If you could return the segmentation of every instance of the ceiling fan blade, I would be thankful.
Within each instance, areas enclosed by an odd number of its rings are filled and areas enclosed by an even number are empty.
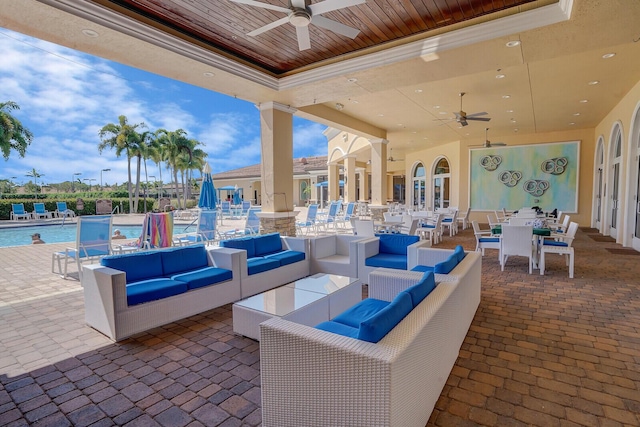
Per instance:
[[[312,18],[311,23],[331,31],[338,34],[345,36],[352,39],[356,38],[360,31],[356,28],[350,27],[339,22],[320,16],[313,15]]]
[[[246,34],[249,36],[255,36],[289,22],[289,16],[285,16],[287,17],[282,18],[264,26],[252,31]]]
[[[475,117],[487,115],[489,113],[485,112],[478,112],[480,113],[475,113],[467,115],[467,118],[471,117]]]
[[[245,4],[251,6],[259,7],[276,11],[286,13],[290,13],[290,9],[270,4],[266,3],[259,2],[254,0],[229,0],[235,3]]]
[[[339,9],[361,4],[366,2],[366,0],[326,0],[319,3],[312,4],[308,6],[313,15],[318,15]]]
[[[310,41],[308,26],[303,26],[305,27],[296,27],[296,31],[299,48],[300,51],[306,50],[311,48]]]
[[[491,118],[475,117],[471,116],[467,116],[466,119],[466,120],[483,121],[487,122],[491,120]]]

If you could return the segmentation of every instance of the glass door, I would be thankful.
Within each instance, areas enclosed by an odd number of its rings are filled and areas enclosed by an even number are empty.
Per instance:
[[[440,208],[448,208],[450,204],[450,171],[448,161],[442,157],[437,163],[435,168],[433,182],[433,206],[434,210]]]
[[[418,164],[415,168],[414,173],[412,179],[413,190],[412,197],[412,204],[414,211],[424,210],[425,207],[426,195],[426,189],[425,170],[423,164]]]
[[[622,137],[621,132],[619,129],[615,137],[614,152],[614,156],[612,168],[611,183],[611,205],[610,228],[609,233],[612,238],[617,238],[618,232],[618,226],[620,210],[619,209],[620,174],[622,145]]]
[[[601,231],[602,219],[602,215],[603,179],[604,155],[604,150],[602,141],[600,141],[597,156],[598,161],[596,173],[596,191],[595,210],[596,208],[595,217],[595,228]]]

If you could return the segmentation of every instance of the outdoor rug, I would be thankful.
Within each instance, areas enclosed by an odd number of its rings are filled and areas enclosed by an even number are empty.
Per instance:
[[[637,251],[633,249],[610,248],[609,248],[606,248],[606,250],[613,254],[618,255],[640,255],[640,252]]]

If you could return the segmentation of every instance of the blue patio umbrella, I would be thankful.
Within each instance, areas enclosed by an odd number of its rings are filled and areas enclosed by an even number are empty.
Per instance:
[[[211,170],[210,165],[206,163],[203,170],[204,174],[199,198],[198,203],[198,207],[202,208],[211,209],[216,209],[217,205],[217,198],[211,174]]]
[[[236,185],[233,196],[233,204],[235,205],[239,205],[243,202],[242,201],[240,193],[240,189],[236,188],[238,187]]]

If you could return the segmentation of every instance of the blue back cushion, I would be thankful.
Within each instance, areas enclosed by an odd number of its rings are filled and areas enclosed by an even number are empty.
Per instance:
[[[376,343],[380,340],[400,322],[413,308],[411,296],[406,292],[400,292],[392,302],[372,316],[361,322],[359,328],[358,339],[369,342]]]
[[[422,278],[418,283],[402,292],[408,293],[411,297],[413,307],[415,308],[436,286],[435,280],[433,272],[428,271],[424,274]]]
[[[204,245],[195,245],[171,249],[161,251],[164,275],[168,277],[181,272],[203,268],[208,266],[207,255]]]
[[[385,307],[390,304],[390,302],[382,300],[370,298],[366,298],[342,312],[331,321],[341,323],[355,328],[359,328],[360,324],[365,320],[377,313]]]
[[[465,255],[464,249],[461,245],[457,245],[454,251],[457,257],[457,261],[459,262],[463,260],[461,259],[464,259]]]
[[[434,266],[434,273],[447,274],[453,270],[458,263],[457,255],[454,251],[446,260],[439,263]]]
[[[220,245],[223,247],[239,249],[247,251],[247,259],[256,257],[255,251],[254,238],[252,237],[246,237],[244,238],[240,238],[220,241]]]
[[[104,257],[100,260],[101,265],[121,271],[126,272],[126,284],[130,283],[153,278],[161,277],[163,273],[162,259],[159,251],[157,252],[143,252],[131,254],[117,255],[112,255]]]
[[[380,240],[379,245],[379,253],[386,253],[402,255],[407,255],[407,247],[410,245],[419,241],[419,236],[398,235],[390,234],[382,234],[378,236]]]
[[[255,246],[256,256],[262,256],[276,252],[281,251],[282,249],[282,245],[279,233],[270,233],[255,237]]]

